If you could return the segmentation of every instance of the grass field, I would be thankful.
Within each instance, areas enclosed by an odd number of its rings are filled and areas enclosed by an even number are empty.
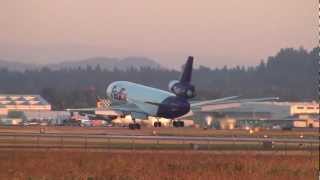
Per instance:
[[[0,179],[27,179],[31,180],[54,179],[79,179],[88,180],[111,179],[119,180],[150,179],[181,179],[185,180],[194,179],[210,179],[223,180],[227,179],[248,180],[270,180],[285,179],[296,180],[294,179],[312,180],[318,178],[319,162],[318,155],[303,154],[297,155],[286,155],[256,154],[253,152],[237,154],[232,153],[230,154],[187,151],[180,152],[178,151],[123,151],[93,152],[61,151],[0,151]]]

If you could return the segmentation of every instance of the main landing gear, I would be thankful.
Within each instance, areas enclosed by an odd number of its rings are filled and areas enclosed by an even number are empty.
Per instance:
[[[132,130],[136,129],[140,129],[141,128],[140,124],[136,123],[130,123],[129,125],[129,129],[133,129]]]
[[[132,130],[136,129],[140,129],[141,128],[140,124],[136,123],[136,122],[135,118],[132,118],[133,123],[129,123],[129,129],[133,129]]]
[[[154,127],[161,127],[162,123],[161,125],[161,122],[157,121],[155,122],[154,123]]]
[[[184,121],[173,121],[173,127],[184,127]]]

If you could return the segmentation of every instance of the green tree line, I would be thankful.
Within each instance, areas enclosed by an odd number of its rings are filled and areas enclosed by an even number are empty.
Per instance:
[[[317,85],[318,83],[318,70],[319,48],[314,48],[311,52],[301,48],[299,49],[287,48],[279,51],[275,56],[271,56],[256,66],[246,67],[242,66],[217,68],[214,69],[203,66],[195,69],[193,73],[193,82],[197,89],[198,99],[217,98],[228,96],[237,95],[250,98],[255,97],[278,96],[284,101],[311,100],[316,100],[318,93]],[[48,67],[37,70],[27,70],[23,72],[9,71],[6,69],[0,69],[0,93],[5,93],[36,94],[40,94],[53,105],[53,109],[59,109],[94,106],[95,102],[96,96],[105,97],[105,91],[108,84],[114,81],[123,80],[139,83],[166,90],[170,80],[178,79],[180,72],[175,70],[161,69],[156,69],[145,67],[139,69],[133,68],[122,70],[115,69],[111,70],[103,69],[98,65],[95,67],[88,66],[85,68],[52,70]]]

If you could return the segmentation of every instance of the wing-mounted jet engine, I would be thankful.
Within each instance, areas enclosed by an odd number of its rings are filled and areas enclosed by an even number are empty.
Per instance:
[[[193,63],[193,57],[191,56],[189,56],[187,61],[184,67],[180,80],[173,80],[169,82],[169,91],[173,93],[177,96],[182,97],[188,99],[195,97],[196,93],[195,92],[195,87],[189,82],[191,82]]]

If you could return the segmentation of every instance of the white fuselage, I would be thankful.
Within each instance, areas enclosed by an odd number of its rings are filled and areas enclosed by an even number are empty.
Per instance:
[[[113,101],[118,101],[125,103],[132,103],[139,107],[141,109],[147,114],[151,116],[156,116],[158,111],[158,106],[156,105],[150,104],[145,102],[159,103],[163,102],[165,99],[171,96],[175,96],[175,94],[169,92],[154,88],[134,83],[125,81],[117,81],[112,83],[108,86],[108,87],[106,92],[108,97],[109,98]]]

